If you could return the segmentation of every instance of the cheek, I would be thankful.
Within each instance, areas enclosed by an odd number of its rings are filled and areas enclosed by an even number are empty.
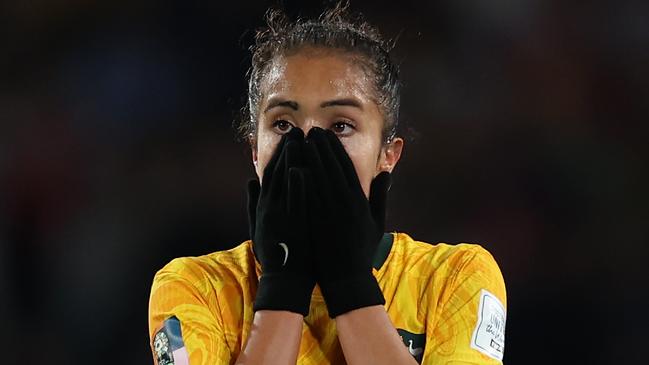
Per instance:
[[[369,197],[369,191],[372,179],[374,178],[377,168],[377,161],[379,150],[379,146],[370,139],[358,139],[354,140],[348,139],[341,139],[342,142],[348,154],[354,165],[358,178],[366,197]]]

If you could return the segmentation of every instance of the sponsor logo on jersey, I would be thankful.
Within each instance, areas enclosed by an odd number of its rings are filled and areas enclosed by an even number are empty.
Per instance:
[[[282,266],[285,266],[286,263],[288,258],[289,252],[288,246],[284,243],[278,243],[278,245],[283,249],[285,254]]]
[[[421,334],[417,334],[398,328],[397,331],[409,352],[418,363],[421,364],[423,357],[425,347],[426,337],[425,333]]]

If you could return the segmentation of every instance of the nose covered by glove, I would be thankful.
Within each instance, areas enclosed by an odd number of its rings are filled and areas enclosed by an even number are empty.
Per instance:
[[[353,164],[334,132],[313,127],[305,140],[300,129],[294,128],[283,136],[265,170],[261,190],[257,181],[249,182],[249,217],[254,252],[262,267],[262,274],[257,292],[254,309],[288,310],[307,316],[313,286],[317,280],[332,318],[355,309],[386,303],[372,271],[372,259],[384,232],[387,195],[390,185],[390,173],[382,172],[374,178],[371,184],[369,202],[364,193]]]
[[[261,187],[256,179],[248,183],[248,207],[250,227],[254,253],[261,265],[262,271],[253,307],[254,311],[263,310],[283,310],[308,315],[311,296],[316,281],[312,271],[312,252],[308,236],[306,188],[302,166],[302,151],[304,143],[304,134],[299,128],[293,128],[290,132],[283,135],[273,155],[264,170]]]

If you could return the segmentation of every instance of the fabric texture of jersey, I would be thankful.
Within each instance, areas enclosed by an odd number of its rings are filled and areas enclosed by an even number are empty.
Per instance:
[[[374,259],[374,274],[384,295],[386,311],[413,357],[421,364],[501,364],[504,342],[506,299],[505,285],[500,271],[493,257],[479,245],[469,244],[450,245],[442,243],[434,245],[414,240],[405,233],[385,234]],[[245,345],[253,319],[253,306],[260,270],[252,250],[251,241],[247,241],[232,249],[201,256],[174,259],[156,274],[151,291],[149,310],[149,331],[152,349],[155,358],[153,342],[167,319],[177,317],[182,328],[182,337],[191,365],[234,363]],[[345,364],[343,353],[337,337],[335,321],[329,318],[326,306],[318,286],[313,292],[309,315],[304,318],[302,337],[297,364]]]

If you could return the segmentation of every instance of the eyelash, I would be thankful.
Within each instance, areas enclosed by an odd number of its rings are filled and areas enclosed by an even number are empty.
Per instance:
[[[352,131],[356,131],[356,127],[352,122],[344,120],[338,120],[331,125],[330,129],[338,135],[342,135],[343,132],[338,132],[333,129],[337,126],[350,127]],[[292,128],[296,127],[292,123],[284,119],[279,119],[272,122],[272,127],[276,129],[281,133],[286,133],[291,130],[280,130],[280,124],[284,127],[290,126]]]
[[[273,128],[278,128],[280,124],[284,124],[284,123],[288,125],[292,128],[294,127],[294,125],[286,120],[284,119],[277,119],[279,120],[275,120],[272,125]],[[286,133],[291,129],[284,131],[278,130],[283,133]]]
[[[331,129],[333,130],[336,126],[340,126],[347,127],[351,128],[352,132],[356,130],[356,126],[352,123],[348,121],[342,120],[340,120],[333,123]],[[339,133],[334,130],[334,133],[338,134],[342,134],[343,133]]]

